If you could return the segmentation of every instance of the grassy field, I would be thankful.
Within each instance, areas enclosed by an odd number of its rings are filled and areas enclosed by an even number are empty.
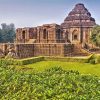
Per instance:
[[[17,70],[23,70],[27,72],[32,72],[30,71],[35,72],[40,72],[46,70],[44,69],[48,69],[54,67],[60,67],[65,70],[76,70],[80,72],[82,74],[90,74],[98,76],[100,76],[100,64],[94,64],[96,65],[87,63],[72,62],[68,62],[54,61],[40,61],[42,62],[38,62],[33,64],[24,65],[20,66],[15,66]]]

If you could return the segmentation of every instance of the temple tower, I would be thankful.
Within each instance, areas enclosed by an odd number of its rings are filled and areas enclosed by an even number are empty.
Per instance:
[[[91,33],[91,29],[96,25],[95,20],[95,19],[91,17],[91,13],[85,8],[84,4],[78,3],[80,4],[76,4],[74,8],[68,15],[65,19],[63,23],[61,25],[62,29],[63,27],[64,33],[65,33],[67,37],[66,38],[72,43],[76,43],[74,44],[80,43],[78,44],[87,43],[91,42],[89,40],[91,34],[89,33]]]

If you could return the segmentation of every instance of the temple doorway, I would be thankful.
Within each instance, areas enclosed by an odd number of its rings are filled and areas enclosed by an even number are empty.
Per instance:
[[[74,37],[74,40],[78,40],[78,35],[75,34],[73,37]]]
[[[23,31],[22,34],[22,39],[25,39],[25,31]]]
[[[76,43],[79,42],[79,34],[77,30],[74,30],[72,33],[72,42]]]
[[[22,31],[22,42],[25,43],[25,31]]]

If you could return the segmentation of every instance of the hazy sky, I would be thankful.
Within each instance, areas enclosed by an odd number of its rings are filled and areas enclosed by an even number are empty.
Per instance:
[[[63,22],[65,18],[72,9],[74,8],[75,4],[80,3],[84,3],[85,7],[89,10],[92,15],[96,20],[97,24],[100,24],[100,0],[0,0],[0,24],[3,23],[8,23],[6,24],[13,23],[14,23],[16,27],[31,27],[38,26],[44,24],[55,23],[59,24]]]

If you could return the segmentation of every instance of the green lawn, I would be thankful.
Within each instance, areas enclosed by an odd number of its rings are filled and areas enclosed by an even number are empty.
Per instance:
[[[58,67],[56,66],[61,67],[63,68],[61,69],[70,70],[76,70],[80,72],[82,74],[90,74],[98,76],[100,76],[100,64],[95,64],[95,65],[87,63],[83,63],[73,62],[67,62],[53,61],[42,61],[40,62],[39,62],[32,64],[20,66],[16,66],[16,69],[19,70],[23,70],[27,72],[32,72],[30,71],[35,72],[40,72],[46,70],[44,69],[48,69],[52,67]]]

